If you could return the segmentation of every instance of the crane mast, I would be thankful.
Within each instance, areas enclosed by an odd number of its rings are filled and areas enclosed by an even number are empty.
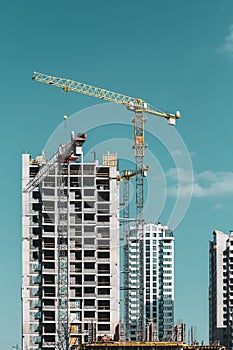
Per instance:
[[[137,274],[138,282],[142,287],[143,275],[143,245],[140,237],[143,237],[144,217],[143,211],[144,209],[144,184],[142,171],[144,164],[144,151],[145,147],[144,140],[144,113],[150,114],[154,116],[158,116],[167,119],[170,125],[175,125],[177,119],[181,117],[178,111],[174,114],[166,113],[151,105],[139,98],[130,97],[126,95],[72,80],[65,78],[61,78],[37,72],[34,72],[32,79],[36,81],[62,88],[64,92],[72,91],[97,98],[103,100],[127,106],[125,107],[133,112],[134,112],[134,148],[136,167],[136,233],[137,265]],[[142,340],[144,337],[144,322],[143,318],[144,312],[144,293],[143,288],[137,288],[137,307],[138,313],[136,331],[138,340]]]
[[[130,268],[128,259],[129,257],[129,238],[130,228],[129,223],[130,209],[129,198],[130,194],[129,187],[129,180],[135,177],[137,182],[137,176],[140,175],[140,178],[144,179],[147,175],[148,169],[149,171],[149,166],[143,166],[143,167],[133,171],[131,170],[123,170],[117,178],[118,182],[119,181],[123,180],[123,208],[122,212],[123,220],[123,230],[124,250],[124,283],[125,287],[124,289],[125,321],[124,327],[125,331],[125,339],[130,338],[129,301],[130,292],[128,287],[129,283]],[[142,288],[135,287],[135,290],[137,298],[138,305],[137,306],[138,310],[137,329],[138,332],[142,329],[143,325],[143,319],[140,315],[140,313],[145,311],[142,308],[143,302],[140,303],[139,300],[143,299]],[[137,252],[136,253],[136,273],[137,277],[136,284],[138,287],[140,282],[139,278],[143,272],[140,269],[140,260],[143,256],[140,251],[141,246],[140,243],[140,237],[136,237],[135,242]],[[139,229],[142,235],[141,225],[144,223],[136,222],[136,234]],[[141,332],[136,334],[140,334],[137,338],[141,338],[141,334]],[[143,182],[142,184],[142,191],[143,189]],[[143,215],[142,218],[143,221]]]

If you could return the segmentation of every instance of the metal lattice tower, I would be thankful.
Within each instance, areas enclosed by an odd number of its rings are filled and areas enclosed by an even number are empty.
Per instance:
[[[144,117],[141,111],[136,111],[134,118],[134,146],[136,165],[136,254],[137,284],[140,288],[136,288],[137,302],[138,300],[137,311],[138,312],[137,319],[136,332],[138,340],[143,340],[144,336],[144,306],[143,273],[143,254],[141,241],[139,236],[143,237],[144,217],[143,213],[144,207],[144,187],[143,174],[142,170],[144,165],[144,148],[145,150],[144,141]]]
[[[67,182],[68,170],[67,163],[60,161],[58,168],[58,206],[57,210],[58,216],[58,327],[57,331],[58,337],[59,350],[69,350],[69,329],[68,306],[68,199]]]

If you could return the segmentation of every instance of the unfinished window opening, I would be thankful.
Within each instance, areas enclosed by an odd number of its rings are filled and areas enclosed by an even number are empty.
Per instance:
[[[110,252],[99,252],[97,253],[98,259],[109,259],[110,257]]]
[[[95,269],[95,263],[93,262],[84,262],[84,269]]]
[[[55,287],[44,287],[44,296],[47,297],[55,297]]]
[[[110,310],[110,300],[99,300],[98,303],[98,310]]]
[[[110,274],[110,264],[98,264],[98,274]]]
[[[95,257],[95,250],[84,250],[84,257]]]
[[[44,284],[55,284],[55,276],[50,274],[51,275],[48,274],[43,276],[44,280]]]
[[[38,223],[39,222],[38,217],[37,215],[33,215],[32,218],[32,222],[34,223]]]
[[[82,202],[81,201],[77,201],[76,203],[75,201],[75,212],[79,212],[82,211]]]
[[[84,216],[84,221],[94,221],[95,219],[95,214],[89,214],[85,213]]]
[[[98,179],[96,181],[96,185],[98,190],[109,190],[109,180],[105,179],[107,180],[101,179],[102,180]]]
[[[98,288],[98,295],[106,295],[104,296],[109,295],[110,295],[110,288]]]
[[[71,165],[70,166],[70,175],[80,175],[81,173],[81,166],[77,164],[73,164]]]
[[[55,335],[45,335],[43,336],[44,342],[48,343],[46,342],[50,343],[48,342],[55,343]],[[50,349],[49,347],[48,349]]]
[[[75,291],[75,297],[82,297],[82,289],[83,288],[79,287],[74,289]]]
[[[98,322],[110,322],[110,312],[98,312]]]
[[[47,299],[43,300],[44,307],[45,306],[54,306],[55,304],[55,300],[53,299]]]
[[[110,238],[110,228],[108,227],[99,227],[97,228],[98,238]]]
[[[95,185],[95,178],[93,177],[84,177],[83,180],[83,187],[94,187]]]
[[[81,187],[81,179],[82,181],[81,177],[70,177],[70,187]]]
[[[52,189],[44,188],[43,191],[44,196],[54,196],[54,189]]]
[[[75,216],[75,224],[78,224],[82,222],[82,214],[81,213],[76,215]]]
[[[85,201],[84,204],[84,208],[87,209],[95,209],[95,202],[93,201]]]
[[[84,306],[91,306],[95,307],[95,299],[84,299]]]
[[[84,318],[95,318],[95,311],[84,311]]]
[[[98,331],[110,331],[110,324],[98,324]]]
[[[35,199],[41,199],[41,193],[38,191],[33,191],[32,194],[32,198]]]
[[[44,329],[44,333],[56,333],[56,329],[55,324],[48,323],[44,323],[43,325]]]
[[[93,189],[84,189],[84,196],[87,197],[94,197],[95,195],[95,190]]]
[[[89,246],[93,247],[95,244],[95,238],[84,238],[84,247],[88,247]]]
[[[47,248],[55,248],[55,239],[53,238],[44,238],[44,247]]]
[[[55,177],[51,176],[47,176],[44,180],[44,182],[43,186],[46,187],[55,187]]]
[[[54,214],[50,213],[51,214],[43,213],[44,223],[49,223],[54,224],[54,220],[55,220]]]
[[[110,216],[104,215],[98,215],[97,218],[97,222],[110,222]]]
[[[110,286],[110,276],[98,276],[98,285],[101,286]]]
[[[54,254],[55,256],[54,251],[50,250],[46,250],[45,252],[44,250],[44,260],[54,260],[55,259]]]
[[[32,230],[33,235],[40,235],[42,231],[41,228],[37,227],[33,227]]]
[[[84,281],[93,282],[95,281],[95,275],[84,275]]]
[[[93,225],[85,225],[84,228],[84,233],[95,233],[95,226]]]
[[[51,225],[45,225],[43,226],[44,232],[46,232],[51,233],[49,232],[54,233],[55,231],[55,227]]]
[[[82,263],[80,262],[78,263],[71,263],[70,265],[70,269],[71,271],[81,273],[82,271]]]
[[[41,247],[41,240],[37,239],[33,239],[35,240],[32,240],[32,247],[38,248]]]
[[[43,263],[44,269],[55,269],[55,263],[53,262],[45,262]]]
[[[104,240],[98,240],[97,243],[97,249],[102,250],[109,250],[110,248],[110,240],[106,240],[102,239]]]
[[[95,165],[91,164],[83,164],[83,175],[94,175],[95,173]]]
[[[32,253],[32,258],[33,260],[37,260],[41,257],[39,252],[37,251],[33,252]]]
[[[109,168],[107,167],[98,167],[96,170],[96,177],[109,177]]]
[[[86,295],[95,294],[95,287],[84,287],[84,294]]]
[[[40,211],[41,209],[41,203],[33,203],[32,206],[32,210],[36,211]]]
[[[82,199],[82,194],[81,190],[75,190],[75,200],[79,200]]]
[[[110,210],[110,205],[108,204],[102,203],[104,204],[100,203],[102,204],[98,204],[97,211],[98,214],[109,214]]]
[[[109,202],[110,200],[110,192],[105,192],[99,191],[97,194],[97,201],[100,202]]]
[[[82,285],[82,275],[77,275],[79,276],[75,276],[74,280],[74,284],[78,285]],[[73,277],[70,278],[73,279]]]
[[[43,204],[44,211],[54,211],[55,207],[55,203],[52,201],[44,201]]]
[[[75,260],[82,260],[82,251],[80,250],[76,251],[75,252]],[[80,243],[77,243],[77,247],[80,247]]]
[[[35,177],[35,176],[38,172],[39,171],[39,167],[37,166],[35,167],[30,167],[29,170],[29,176],[31,177]]]

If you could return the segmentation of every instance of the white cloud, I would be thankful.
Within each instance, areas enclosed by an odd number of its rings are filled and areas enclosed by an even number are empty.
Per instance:
[[[233,56],[233,26],[232,24],[229,28],[229,32],[227,36],[225,37],[224,42],[217,50],[219,52],[223,54],[228,54]]]
[[[171,168],[166,173],[166,177],[168,185],[167,193],[171,196],[185,196],[189,195],[191,190],[193,197],[201,198],[208,197],[216,197],[233,196],[233,172],[220,172],[206,171],[196,174],[192,179],[192,174],[188,173],[181,169],[177,169]]]

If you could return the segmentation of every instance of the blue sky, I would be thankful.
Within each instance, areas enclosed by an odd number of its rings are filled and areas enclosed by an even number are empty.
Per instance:
[[[34,2],[27,0],[21,2],[8,0],[1,3],[0,19],[1,47],[1,140],[2,162],[0,175],[2,184],[0,205],[1,219],[0,271],[1,279],[0,304],[0,335],[1,348],[9,349],[15,344],[20,344],[21,311],[20,300],[21,270],[21,153],[27,151],[35,155],[41,152],[50,135],[62,121],[63,114],[72,115],[78,111],[99,103],[95,99],[73,93],[64,95],[60,90],[33,82],[30,78],[34,70],[58,76],[71,78],[144,99],[163,110],[173,112],[178,109],[183,115],[176,128],[183,139],[192,159],[194,175],[194,191],[190,206],[182,222],[175,231],[176,241],[176,318],[198,327],[198,339],[208,340],[208,243],[215,228],[228,232],[232,227],[232,204],[233,188],[232,149],[233,103],[232,95],[233,79],[233,3],[228,0],[161,0],[75,1],[44,1]],[[167,177],[173,180],[173,166],[167,163],[167,155],[157,146],[159,163]],[[171,180],[168,195],[171,199],[174,188]],[[159,219],[166,220],[167,213],[163,212]],[[184,185],[182,192],[184,197],[187,191]],[[147,218],[153,222],[159,218]]]

